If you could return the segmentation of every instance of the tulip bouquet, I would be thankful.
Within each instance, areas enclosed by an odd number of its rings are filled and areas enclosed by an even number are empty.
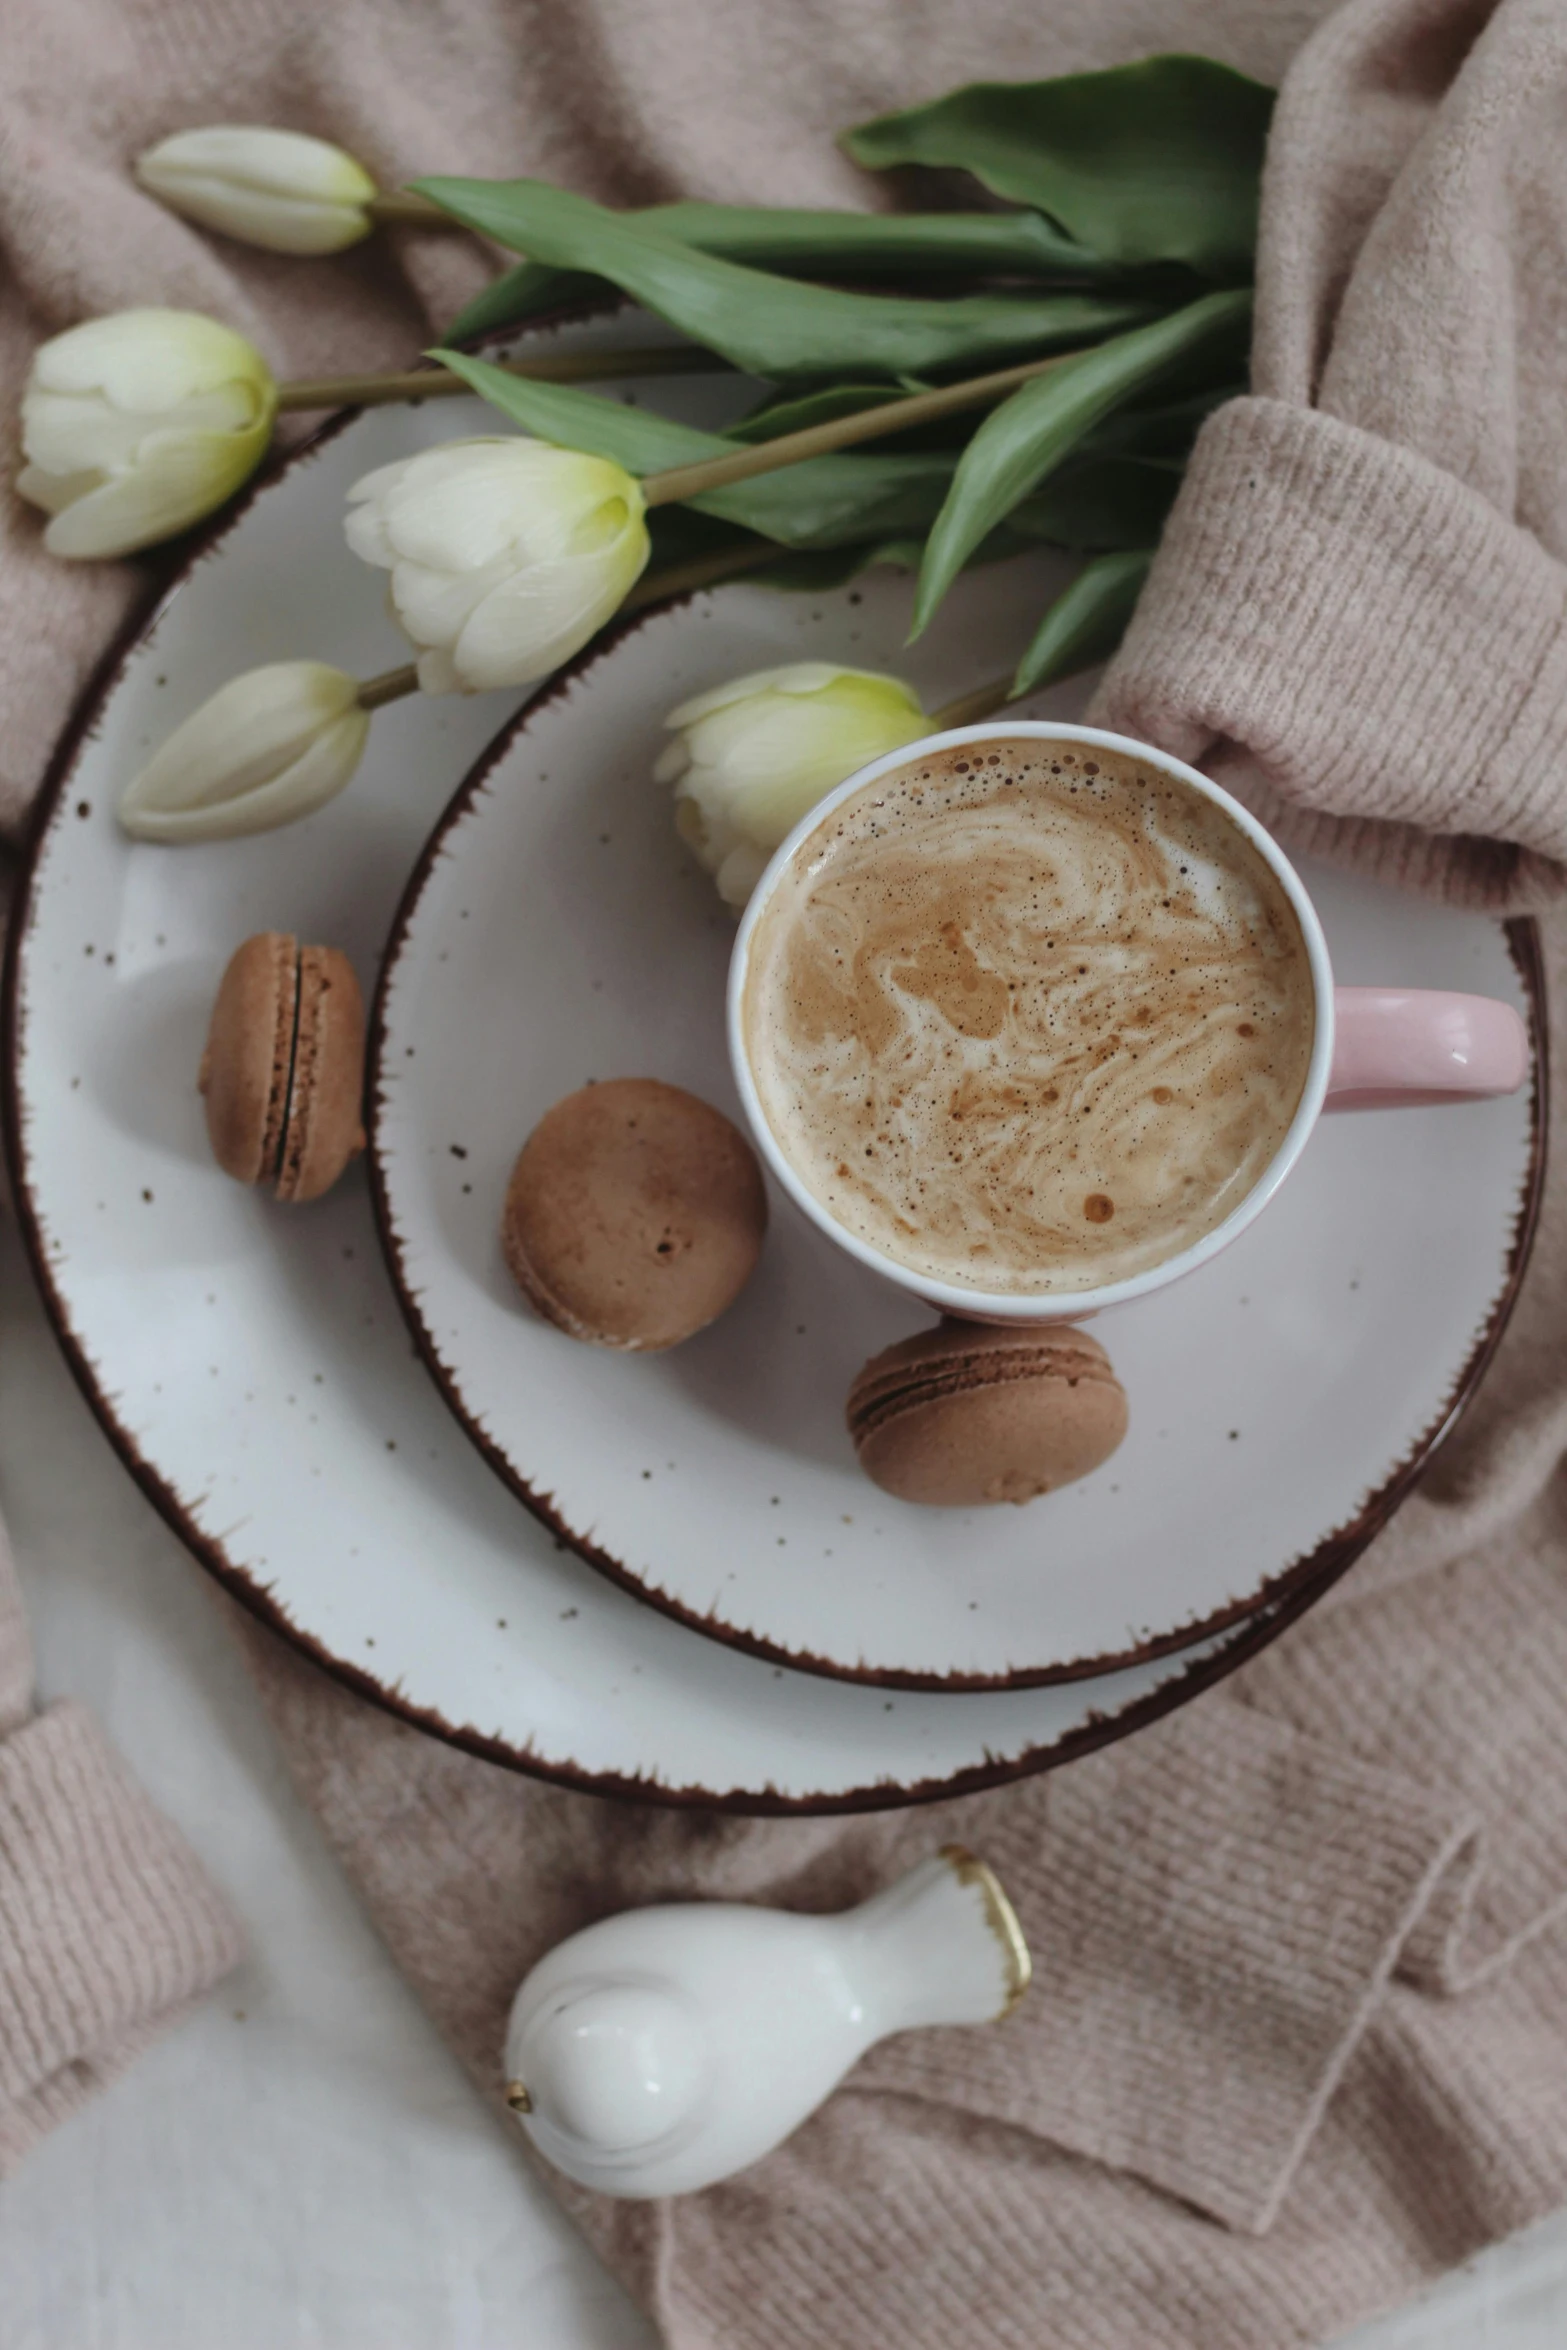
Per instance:
[[[236,678],[180,728],[129,787],[120,815],[130,831],[163,842],[231,836],[307,815],[350,780],[376,708],[402,694],[525,688],[550,675],[621,611],[734,574],[816,588],[883,561],[916,571],[914,634],[926,628],[963,567],[1045,543],[1082,559],[1076,579],[1044,614],[1017,671],[928,716],[901,680],[811,663],[735,683],[675,710],[659,777],[675,786],[678,824],[731,903],[742,904],[767,853],[819,795],[864,760],[1104,658],[1120,638],[1202,417],[1243,386],[1259,173],[1272,93],[1207,59],[1167,57],[1047,83],[973,86],[846,134],[847,152],[870,171],[967,174],[985,208],[859,214],[681,203],[622,213],[538,181],[432,178],[386,193],[342,150],[281,130],[217,128],[176,134],[139,160],[142,187],[201,226],[275,250],[320,255],[406,224],[468,230],[517,257],[455,321],[427,367],[401,375],[280,384],[245,339],[209,319],[156,310],[91,321],[43,346],[24,399],[21,494],[48,513],[45,546],[71,560],[129,553],[183,530],[231,496],[263,459],[280,412],[464,391],[481,395],[510,430],[452,440],[372,473],[352,489],[345,529],[354,553],[386,574],[390,608],[415,658],[368,681],[306,658]],[[576,300],[632,299],[684,338],[645,349],[496,360],[472,346]],[[723,434],[704,433],[587,388],[595,378],[719,369],[756,385],[751,411]]]

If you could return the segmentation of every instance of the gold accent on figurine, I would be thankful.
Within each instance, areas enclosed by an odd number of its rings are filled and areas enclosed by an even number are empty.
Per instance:
[[[964,1847],[955,1843],[942,1846],[939,1857],[950,1865],[962,1884],[975,1886],[981,1893],[987,1923],[1002,1949],[1008,1986],[1005,2001],[994,2020],[1001,2021],[1015,2009],[1030,1985],[1033,1969],[1032,1956],[1016,1913],[994,1870]]]
[[[533,2112],[533,2101],[527,2088],[521,2080],[514,2079],[506,2082],[504,2094],[507,2106],[519,2116]]]

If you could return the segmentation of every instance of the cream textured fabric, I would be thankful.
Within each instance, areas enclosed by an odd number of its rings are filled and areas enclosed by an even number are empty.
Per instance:
[[[131,1781],[87,1714],[68,1702],[34,1713],[31,1657],[9,1550],[0,1532],[0,2175],[43,2133],[131,2061],[141,2048],[237,1961],[237,1929],[188,1848]]]
[[[1512,0],[1494,11],[1431,0],[1363,0],[1334,18],[1290,77],[1274,123],[1261,238],[1252,397],[1223,409],[1206,428],[1100,713],[1205,765],[1297,847],[1344,858],[1470,903],[1538,904],[1561,892],[1567,855],[1567,433],[1561,429],[1561,381],[1567,342],[1567,180],[1558,168],[1567,126],[1567,13],[1556,0]]]
[[[715,1894],[833,1908],[954,1834],[988,1854],[1013,1890],[1037,1955],[1036,1989],[1005,2028],[885,2045],[786,2149],[740,2180],[669,2207],[613,2206],[553,2183],[678,2349],[1266,2350],[1319,2340],[1567,2197],[1567,1527],[1558,1466],[1567,1437],[1567,1194],[1553,1175],[1531,1277],[1492,1377],[1438,1469],[1336,1596],[1233,1681],[1153,1731],[1046,1779],[926,1814],[768,1823],[604,1803],[514,1779],[377,1714],[249,1625],[240,1628],[294,1770],[398,1958],[477,2081],[496,2094],[504,2010],[521,1972],[562,1932],[633,1900]],[[1549,903],[1567,847],[1567,780],[1561,772],[1567,68],[1560,0],[1349,0],[1292,66],[1269,159],[1253,397],[1210,424],[1126,652],[1103,690],[1102,711],[1211,762],[1296,839],[1485,904]],[[422,168],[535,169],[624,202],[686,192],[800,202],[876,199],[829,145],[840,124],[978,75],[1021,76],[1188,45],[1276,77],[1322,11],[1231,0],[1104,0],[1094,11],[1005,0],[730,0],[716,13],[682,0],[451,0],[436,14],[278,0],[60,1],[47,13],[2,0],[11,73],[0,99],[0,227],[18,275],[0,330],[13,381],[32,335],[110,302],[185,299],[252,329],[294,370],[402,357],[476,279],[473,253],[434,236],[403,237],[327,264],[283,263],[204,240],[126,190],[124,158],[176,122],[269,118],[343,138],[390,180]],[[15,515],[0,584],[8,805],[20,809],[66,702],[131,588],[44,565]],[[1567,1003],[1567,918],[1545,921],[1553,1004]]]

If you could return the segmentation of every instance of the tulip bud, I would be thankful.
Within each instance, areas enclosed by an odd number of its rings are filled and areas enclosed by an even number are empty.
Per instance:
[[[452,441],[370,473],[351,488],[346,533],[353,552],[390,573],[391,610],[417,650],[419,683],[427,693],[472,692],[533,684],[569,658],[614,614],[647,562],[650,547],[640,483],[614,462],[518,435]]]
[[[912,690],[895,677],[810,661],[752,674],[690,699],[671,712],[666,723],[676,733],[655,768],[655,780],[676,785],[676,824],[731,907],[743,908],[773,851],[821,797],[861,766],[926,734],[931,726]]]
[[[360,761],[371,720],[354,678],[318,662],[292,661],[262,667],[230,680],[179,726],[127,788],[119,808],[120,825],[135,837],[170,844],[226,839],[266,830],[310,815],[345,787]]]
[[[347,248],[368,234],[373,223],[367,208],[377,191],[374,181],[352,156],[329,142],[298,133],[259,126],[215,126],[174,133],[141,156],[134,167],[138,182],[173,212],[244,243],[288,254],[321,255]]]
[[[138,309],[86,322],[40,346],[21,405],[24,466],[15,485],[22,496],[51,515],[43,543],[53,554],[78,560],[124,555],[176,535],[222,504],[249,477],[268,450],[276,404],[276,386],[261,355],[239,334],[201,315],[161,309]]]

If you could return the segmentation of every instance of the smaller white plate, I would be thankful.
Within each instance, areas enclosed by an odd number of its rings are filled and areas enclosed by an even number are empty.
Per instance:
[[[504,1269],[497,1231],[509,1171],[525,1136],[550,1104],[590,1079],[649,1074],[686,1086],[739,1118],[724,1043],[724,978],[734,926],[673,832],[668,792],[651,782],[665,712],[684,696],[753,668],[817,657],[901,670],[936,699],[999,668],[1027,625],[1039,576],[1011,564],[964,577],[941,616],[938,676],[905,650],[909,583],[881,571],[850,590],[803,600],[741,585],[645,617],[570,672],[502,735],[443,816],[414,875],[387,953],[372,1042],[372,1145],[383,1243],[418,1342],[449,1403],[512,1489],[591,1562],[697,1630],[788,1666],[891,1686],[949,1690],[1012,1689],[1117,1669],[1186,1646],[1354,1556],[1407,1490],[1504,1318],[1536,1167],[1537,1104],[1526,1094],[1500,1102],[1327,1119],[1276,1204],[1217,1262],[1100,1326],[1131,1401],[1131,1433],[1105,1469],[1021,1511],[933,1512],[889,1500],[858,1473],[844,1423],[844,1396],[863,1360],[921,1324],[920,1310],[839,1251],[779,1197],[759,1274],[720,1323],[666,1356],[625,1358],[571,1342],[530,1313]],[[1533,1009],[1515,938],[1496,920],[1444,910],[1318,868],[1308,872],[1340,978],[1475,990]]]

